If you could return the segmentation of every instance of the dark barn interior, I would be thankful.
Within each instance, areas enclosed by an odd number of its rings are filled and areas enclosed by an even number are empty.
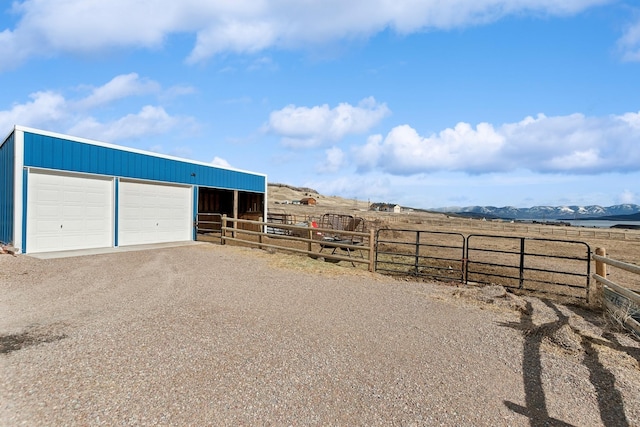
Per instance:
[[[233,217],[234,195],[234,191],[228,190],[200,187],[198,193],[198,214],[209,214],[214,213],[223,215],[224,214],[230,217]]]
[[[258,221],[263,220],[264,204],[264,194],[211,188],[200,187],[198,191],[198,222],[202,225],[198,227],[214,230],[220,230],[219,224],[212,224],[204,225],[213,220],[211,214],[225,215],[231,218],[235,217],[234,212],[237,212],[237,218]],[[238,228],[247,228],[240,224]]]

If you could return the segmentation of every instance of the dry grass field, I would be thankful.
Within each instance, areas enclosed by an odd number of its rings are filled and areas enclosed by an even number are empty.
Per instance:
[[[465,236],[474,235],[500,236],[537,239],[560,240],[570,242],[582,242],[588,245],[592,252],[597,248],[605,248],[608,257],[636,265],[640,265],[640,230],[600,229],[593,228],[485,221],[452,217],[437,212],[410,212],[394,213],[369,211],[367,201],[321,195],[309,189],[295,189],[290,187],[269,185],[268,202],[269,211],[288,214],[294,222],[317,220],[327,213],[352,215],[364,218],[375,229],[406,230],[415,230],[454,233],[459,233]],[[581,244],[557,244],[542,240],[538,241],[532,240],[527,242],[528,250],[560,256],[572,256],[586,252]],[[636,291],[640,291],[640,277],[616,268],[608,267],[608,278]],[[534,267],[541,268],[566,267],[573,262],[555,259],[541,258]],[[283,203],[313,196],[317,202],[316,207]],[[503,239],[505,247],[493,249],[504,249],[513,250],[517,240]],[[482,241],[483,237],[473,237],[476,242]],[[590,271],[594,272],[595,266],[593,262]],[[506,260],[509,265],[517,261]],[[502,255],[507,259],[513,255]],[[449,255],[456,250],[448,250]],[[556,266],[549,264],[561,264]]]

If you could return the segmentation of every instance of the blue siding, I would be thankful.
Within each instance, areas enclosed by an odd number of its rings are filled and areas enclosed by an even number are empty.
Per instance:
[[[15,140],[14,133],[12,133],[0,146],[0,241],[6,243],[13,243],[14,215],[14,200],[15,188],[14,184],[15,170]]]
[[[151,180],[235,190],[264,193],[267,180],[264,176],[175,160],[90,144],[89,144],[24,131],[24,165],[26,166],[129,178]]]

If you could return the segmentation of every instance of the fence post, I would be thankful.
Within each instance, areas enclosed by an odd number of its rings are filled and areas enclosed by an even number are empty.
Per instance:
[[[237,237],[237,233],[236,230],[238,229],[238,225],[239,225],[237,220],[238,218],[236,214],[233,218],[232,223],[233,221],[232,231],[231,233],[233,238],[235,239]]]
[[[309,223],[310,225],[309,224],[308,236],[307,236],[309,240],[308,242],[307,249],[309,253],[309,255],[311,255],[312,249],[312,242],[313,236],[314,230],[313,232],[313,227],[311,227],[311,223]]]
[[[221,232],[221,244],[223,245],[225,244],[227,221],[227,216],[228,215],[224,214],[222,216],[222,222],[221,227],[222,225]]]
[[[369,230],[369,271],[374,273],[375,269],[375,232],[373,228]]]
[[[603,299],[603,286],[598,280],[594,280],[595,287],[594,292],[590,292],[590,297],[592,294],[593,298],[592,305],[595,307],[602,307]],[[607,266],[605,262],[598,260],[596,260],[595,270],[597,275],[606,279],[607,277]],[[595,254],[606,258],[606,248],[595,248]]]
[[[604,278],[606,278],[607,274],[607,268],[606,263],[598,260],[596,260],[596,274]],[[595,254],[604,257],[606,257],[606,249],[604,248],[596,248],[595,250]]]
[[[414,274],[417,276],[419,272],[419,266],[420,246],[420,231],[416,231],[415,248],[414,269]]]
[[[519,282],[519,289],[522,289],[524,284],[524,273],[525,251],[525,238],[521,238],[520,241],[520,249]]]

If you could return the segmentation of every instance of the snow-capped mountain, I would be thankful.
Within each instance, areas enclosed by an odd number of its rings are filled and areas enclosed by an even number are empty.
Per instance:
[[[598,205],[582,206],[536,206],[529,208],[516,208],[512,206],[499,207],[489,206],[450,207],[434,209],[436,211],[452,213],[469,214],[476,216],[483,216],[510,219],[561,220],[569,220],[585,218],[620,215],[630,215],[640,212],[640,206],[633,204],[622,204],[608,207],[603,207]]]

